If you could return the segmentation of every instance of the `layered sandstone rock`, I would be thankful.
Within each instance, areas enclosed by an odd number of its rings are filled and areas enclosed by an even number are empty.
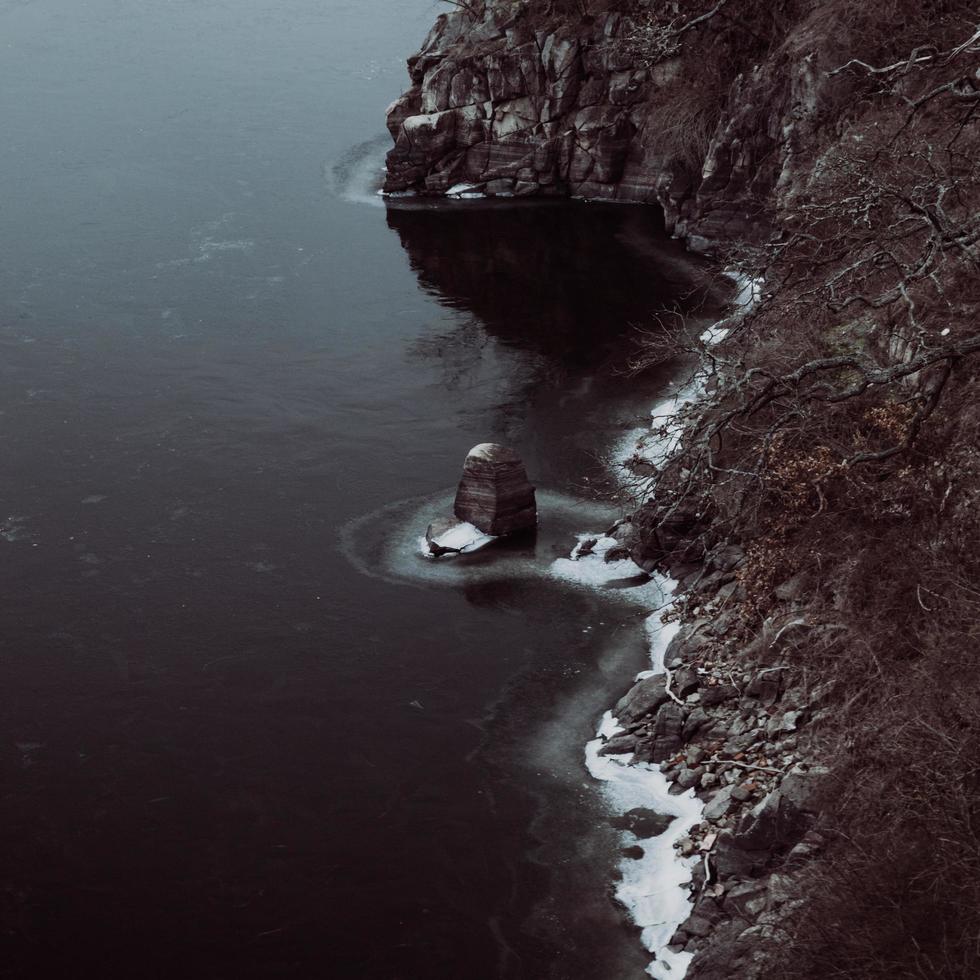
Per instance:
[[[536,505],[534,488],[530,483],[520,457],[513,450],[497,444],[485,443],[474,447],[466,457],[453,511],[458,519],[473,525],[488,535],[499,536],[532,529],[536,526]]]

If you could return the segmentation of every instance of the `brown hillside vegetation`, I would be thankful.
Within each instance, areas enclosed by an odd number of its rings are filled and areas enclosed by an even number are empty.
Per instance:
[[[711,395],[690,411],[686,441],[658,485],[659,521],[690,505],[711,518],[707,535],[741,541],[749,558],[740,573],[745,636],[780,609],[774,587],[798,575],[809,584],[808,617],[836,627],[791,653],[800,667],[834,684],[834,701],[813,737],[836,774],[823,821],[833,843],[822,860],[802,871],[807,905],[783,931],[774,932],[774,978],[966,978],[980,976],[980,412],[977,381],[980,362],[980,17],[973,4],[839,1],[825,4],[777,3],[765,43],[778,50],[781,38],[807,36],[824,66],[817,125],[808,147],[809,176],[775,214],[778,234],[761,250],[733,250],[733,260],[766,280],[764,299],[717,348],[693,347]],[[678,18],[700,16],[717,6],[709,3],[651,5],[649,24],[677,32]],[[727,14],[726,42],[733,50],[735,34],[763,31],[758,19],[734,20],[764,5],[721,3],[715,17]]]

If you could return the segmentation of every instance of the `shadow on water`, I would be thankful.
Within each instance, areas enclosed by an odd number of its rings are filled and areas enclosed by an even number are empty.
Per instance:
[[[686,322],[698,332],[717,318],[727,297],[704,263],[664,234],[662,215],[657,208],[576,202],[474,200],[449,203],[415,199],[388,204],[387,223],[399,238],[421,288],[458,317],[446,328],[419,338],[411,353],[429,366],[438,363],[443,387],[449,394],[485,390],[490,404],[481,406],[482,437],[509,443],[518,448],[538,478],[557,488],[614,487],[597,456],[598,447],[612,445],[625,430],[634,429],[678,369],[673,361],[635,376],[629,367],[646,332],[658,332],[663,321]],[[508,363],[503,385],[489,377],[490,364]]]
[[[566,373],[622,370],[635,328],[652,329],[656,316],[669,309],[692,316],[715,302],[706,283],[695,278],[701,265],[664,234],[662,216],[656,208],[561,202],[489,202],[389,204],[387,224],[397,234],[422,287],[447,307],[475,315],[487,335],[506,345],[546,357]],[[436,346],[422,353],[441,353]]]

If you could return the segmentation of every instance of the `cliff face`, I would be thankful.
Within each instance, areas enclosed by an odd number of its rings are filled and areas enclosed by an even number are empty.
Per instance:
[[[709,252],[718,242],[761,242],[771,231],[769,216],[778,199],[794,193],[823,76],[807,50],[807,29],[757,64],[747,65],[751,47],[733,51],[729,34],[708,21],[689,32],[704,34],[711,65],[679,52],[653,61],[645,50],[641,20],[613,9],[588,18],[548,14],[549,7],[498,2],[441,15],[418,53],[408,61],[412,87],[388,109],[388,126],[396,145],[388,154],[386,191],[440,195],[461,184],[492,195],[563,195],[602,200],[658,203],[665,213],[668,228],[695,250]]]

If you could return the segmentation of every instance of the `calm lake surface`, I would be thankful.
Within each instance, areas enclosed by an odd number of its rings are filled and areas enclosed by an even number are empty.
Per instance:
[[[605,472],[595,457],[658,391],[658,377],[623,382],[634,326],[686,289],[678,246],[663,240],[653,209],[588,205],[380,205],[367,184],[385,149],[384,109],[406,84],[404,64],[443,7],[425,0],[1,0],[0,282],[0,690],[0,976],[624,979],[642,973],[646,957],[608,895],[619,842],[581,756],[596,719],[644,664],[639,607],[549,579],[548,564],[611,512],[583,502]],[[413,549],[427,518],[445,505],[469,447],[492,438],[521,451],[544,502],[539,539],[437,570]]]

